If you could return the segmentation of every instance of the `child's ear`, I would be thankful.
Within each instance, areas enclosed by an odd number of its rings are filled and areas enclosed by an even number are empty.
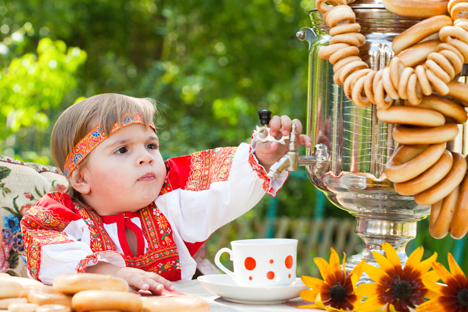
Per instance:
[[[82,194],[88,194],[90,191],[90,187],[86,177],[86,169],[84,165],[81,169],[80,167],[79,170],[75,170],[72,174],[70,181],[71,186],[78,192]]]

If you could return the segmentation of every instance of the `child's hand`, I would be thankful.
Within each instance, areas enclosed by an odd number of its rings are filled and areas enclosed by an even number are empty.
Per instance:
[[[121,278],[127,281],[127,282],[132,289],[149,291],[155,295],[161,295],[164,289],[164,288],[169,291],[174,291],[175,289],[171,282],[167,281],[166,279],[155,273],[144,271],[140,269],[126,267],[122,268],[106,262],[98,262],[96,265],[88,267],[85,271],[88,273],[109,274],[113,276]]]
[[[145,290],[150,292],[155,295],[161,295],[164,289],[164,288],[169,291],[174,291],[175,287],[169,281],[157,274],[152,272],[147,272],[139,269],[126,267],[118,270],[117,272],[117,276],[126,280],[130,287],[136,290]]]
[[[299,135],[302,131],[302,124],[298,119],[291,120],[288,116],[284,115],[282,116],[273,116],[270,120],[269,124],[270,128],[270,134],[278,140],[284,135],[289,135],[293,122],[297,127],[297,138],[298,146],[305,144],[307,148],[312,146],[311,139],[308,135]],[[283,156],[284,156],[288,148],[288,141],[284,145],[277,142],[258,142],[256,148],[255,154],[260,163],[265,169],[268,172],[271,166]]]

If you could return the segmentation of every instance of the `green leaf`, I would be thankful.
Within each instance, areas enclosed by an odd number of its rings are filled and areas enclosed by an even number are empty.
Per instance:
[[[7,207],[2,207],[6,210],[12,214],[17,218],[20,220],[22,219],[22,216],[20,212],[11,208]]]
[[[0,180],[4,179],[4,178],[8,177],[9,173],[10,175],[11,170],[10,168],[3,166],[1,166],[0,169]]]
[[[9,266],[11,269],[15,269],[18,266],[19,262],[19,254],[16,250],[12,250],[11,252],[10,250],[10,255],[8,259],[6,260],[9,262]]]
[[[35,186],[35,190],[37,195],[40,197],[42,197],[42,195],[37,188],[37,186]]]

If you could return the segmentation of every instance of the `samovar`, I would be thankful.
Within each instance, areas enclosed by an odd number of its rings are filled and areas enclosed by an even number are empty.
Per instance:
[[[396,144],[392,137],[393,125],[381,122],[377,118],[375,105],[362,108],[357,107],[344,95],[343,88],[333,82],[333,67],[328,60],[323,60],[318,57],[318,51],[327,45],[331,38],[321,13],[315,10],[309,12],[313,28],[302,28],[297,34],[298,38],[309,43],[307,126],[307,134],[311,137],[314,148],[306,149],[307,156],[298,156],[294,149],[294,144],[290,144],[290,151],[270,171],[270,176],[275,176],[282,170],[296,170],[298,165],[305,165],[310,180],[336,206],[347,211],[356,217],[355,233],[363,239],[363,251],[348,258],[346,267],[350,270],[364,258],[368,263],[378,266],[371,251],[383,252],[381,245],[386,242],[391,244],[396,250],[403,265],[407,259],[405,247],[417,234],[417,222],[427,217],[430,212],[430,206],[421,206],[414,201],[412,196],[404,196],[397,194],[392,183],[387,179],[385,173],[385,166],[395,149]],[[422,19],[398,16],[386,10],[380,0],[362,0],[350,4],[356,15],[356,20],[361,26],[361,32],[367,39],[366,45],[360,48],[360,57],[368,64],[370,69],[377,70],[384,68],[393,57],[392,42],[395,37]],[[463,136],[467,134],[462,124],[459,136],[453,142],[449,142],[448,149],[467,155],[463,145]],[[460,76],[460,81],[466,78]]]

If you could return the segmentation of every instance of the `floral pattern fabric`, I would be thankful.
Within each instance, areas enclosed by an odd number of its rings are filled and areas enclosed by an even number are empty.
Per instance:
[[[33,207],[35,202],[46,193],[53,191],[65,191],[67,186],[67,182],[58,169],[54,167],[31,163],[24,163],[15,159],[0,155],[0,266],[0,273],[6,273],[13,276],[26,276],[27,268],[24,243],[20,227],[20,221],[28,210]]]

